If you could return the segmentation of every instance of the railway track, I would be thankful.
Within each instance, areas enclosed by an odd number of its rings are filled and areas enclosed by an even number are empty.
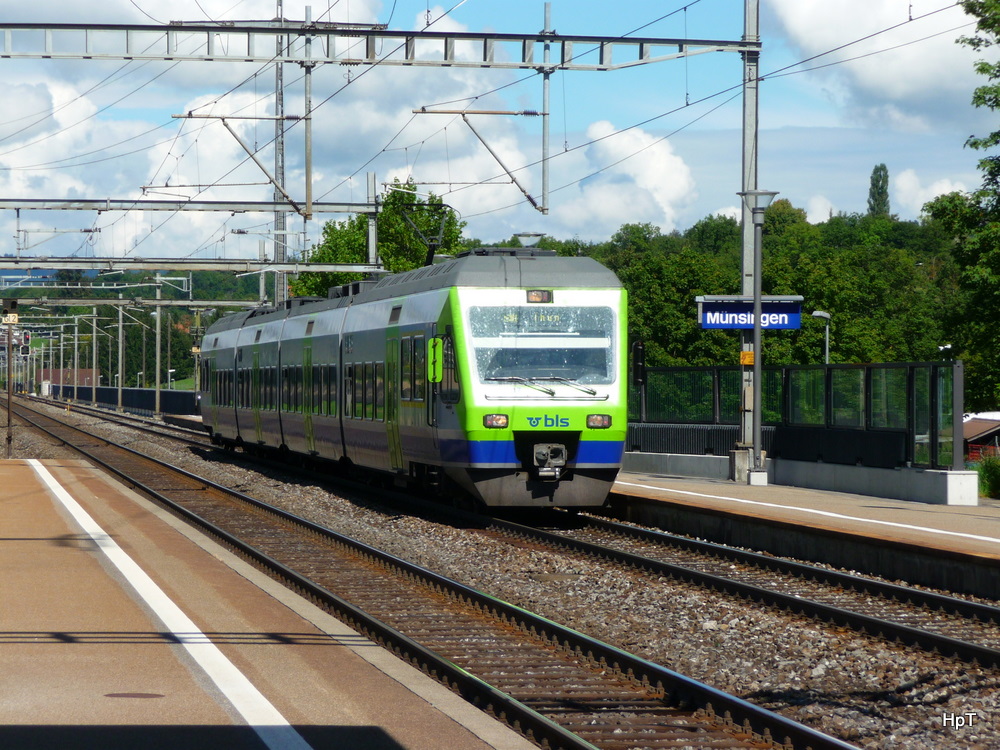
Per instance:
[[[93,416],[105,422],[119,425],[154,436],[164,437],[197,446],[212,447],[211,441],[207,432],[164,422],[145,418],[124,412],[116,412],[76,402],[71,404],[67,402],[58,402],[38,397],[22,397],[22,403],[40,403],[55,407],[60,406],[75,414]]]
[[[663,747],[802,748],[825,750],[849,745],[722,692],[297,517],[158,462],[42,414],[31,413],[21,404],[15,413],[194,522],[388,648],[437,677],[470,700],[540,743],[551,748],[659,748]]]
[[[985,666],[1000,667],[1000,611],[998,607],[819,567],[586,516],[575,516],[560,528],[530,526],[494,519],[490,526],[502,533],[664,575],[866,633]]]

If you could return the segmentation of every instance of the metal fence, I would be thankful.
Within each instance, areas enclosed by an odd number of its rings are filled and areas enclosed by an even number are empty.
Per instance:
[[[936,468],[962,468],[964,464],[962,438],[964,365],[957,362],[763,367],[762,415],[765,447],[771,457],[884,467],[910,466]],[[742,402],[742,374],[739,367],[649,367],[630,392],[630,450],[661,452],[665,445],[677,452],[721,454],[736,447]]]
[[[114,387],[101,386],[94,389],[90,386],[51,385],[51,396],[56,399],[86,403],[91,403],[108,408],[117,408],[118,400],[118,389]],[[160,389],[160,410],[161,414],[186,415],[195,415],[199,413],[198,402],[199,393],[188,390],[166,390]],[[142,415],[152,415],[155,411],[155,389],[131,388],[122,388],[122,406],[124,411]]]

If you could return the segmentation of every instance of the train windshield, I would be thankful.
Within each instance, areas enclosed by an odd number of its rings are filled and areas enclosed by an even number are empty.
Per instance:
[[[584,384],[609,384],[614,382],[615,316],[611,307],[572,307],[472,306],[469,311],[470,328],[480,383],[508,380],[563,380]]]

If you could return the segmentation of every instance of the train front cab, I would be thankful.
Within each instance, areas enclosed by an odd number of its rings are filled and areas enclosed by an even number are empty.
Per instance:
[[[528,289],[471,289],[456,291],[457,323],[432,341],[428,349],[428,370],[435,384],[433,409],[447,475],[487,506],[581,507],[603,505],[620,468],[627,424],[625,361],[625,293],[622,289],[550,290],[533,303]]]

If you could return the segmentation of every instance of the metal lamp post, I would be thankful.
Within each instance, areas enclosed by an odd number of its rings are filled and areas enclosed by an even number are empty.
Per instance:
[[[831,314],[825,311],[817,310],[811,313],[812,317],[824,319],[825,323],[825,338],[824,359],[824,363],[828,365],[830,362],[829,355]]]
[[[762,234],[765,211],[777,194],[777,191],[749,190],[738,193],[743,198],[747,208],[751,211],[754,230],[753,263],[753,336],[752,391],[752,460],[747,483],[767,485],[767,477],[762,460],[762,387],[761,327],[762,309]]]

